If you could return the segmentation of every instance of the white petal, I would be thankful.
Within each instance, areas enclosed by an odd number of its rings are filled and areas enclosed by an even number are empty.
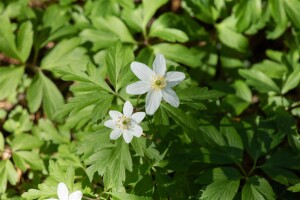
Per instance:
[[[123,114],[121,112],[113,110],[109,111],[109,114],[112,119],[118,119],[118,118],[123,116]]]
[[[104,126],[108,127],[109,128],[113,129],[117,126],[116,125],[114,120],[108,120],[104,122]]]
[[[132,133],[127,130],[124,130],[123,133],[123,137],[126,143],[130,143],[133,137]]]
[[[146,81],[151,81],[152,76],[155,75],[153,71],[146,65],[142,63],[136,62],[132,62],[131,65],[131,69],[134,74],[141,80]]]
[[[68,200],[69,194],[69,192],[67,186],[63,183],[62,182],[58,184],[57,193],[59,200]]]
[[[164,56],[161,54],[157,54],[153,63],[153,69],[155,73],[160,75],[163,76],[165,74],[166,70],[166,62]]]
[[[146,113],[149,115],[153,115],[154,113],[158,108],[160,104],[162,98],[162,94],[160,90],[151,90],[147,93],[146,100]]]
[[[69,200],[81,200],[83,195],[81,191],[76,191],[72,193],[71,193],[69,197]]]
[[[174,107],[178,107],[179,105],[179,100],[175,92],[175,91],[170,88],[164,88],[166,89],[162,90],[162,95],[164,100]]]
[[[112,132],[111,130],[110,136],[111,141],[112,140],[116,140],[117,139],[121,136],[122,130],[118,128],[114,129]]]
[[[131,84],[126,87],[126,92],[129,94],[137,95],[139,94],[143,94],[149,91],[151,87],[151,83],[149,80],[148,82],[144,81],[138,81],[136,82]]]
[[[167,83],[167,87],[172,87],[178,84],[185,79],[185,74],[181,72],[178,72],[174,71],[172,72],[167,72],[165,76]]]
[[[133,108],[132,104],[128,101],[126,101],[123,107],[123,114],[128,117],[130,117],[131,116],[133,112]]]
[[[142,127],[136,124],[134,124],[133,129],[132,127],[131,132],[134,136],[139,137],[142,135],[143,131]]]
[[[134,113],[131,117],[131,119],[132,119],[138,124],[143,120],[145,116],[145,112],[138,112]]]

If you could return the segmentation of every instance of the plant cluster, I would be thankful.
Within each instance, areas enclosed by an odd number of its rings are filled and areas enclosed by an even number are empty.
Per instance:
[[[300,190],[300,137],[298,131],[300,112],[299,86],[300,74],[300,0],[88,0],[84,1],[68,0],[1,0],[0,8],[0,199],[54,199],[65,200],[136,199],[269,200],[282,199],[297,200]]]

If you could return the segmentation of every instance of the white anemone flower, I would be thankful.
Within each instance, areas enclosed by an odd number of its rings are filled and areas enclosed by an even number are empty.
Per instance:
[[[185,79],[185,74],[181,72],[171,71],[166,73],[166,62],[164,56],[161,54],[157,54],[153,63],[153,71],[146,65],[142,63],[136,62],[131,62],[131,71],[141,80],[127,86],[126,91],[129,94],[139,95],[142,94],[147,93],[146,100],[146,113],[149,115],[153,115],[158,108],[161,102],[162,98],[168,103],[174,107],[178,107],[180,102],[175,92],[172,88],[178,84]]]
[[[123,108],[123,115],[121,112],[113,110],[109,111],[109,115],[113,119],[105,121],[104,125],[109,128],[113,129],[111,133],[110,134],[110,139],[115,140],[119,138],[122,134],[126,143],[130,143],[133,137],[133,136],[138,137],[142,136],[143,131],[142,127],[138,125],[144,118],[146,113],[142,112],[137,112],[133,114],[133,108],[132,104],[128,101],[126,101]]]
[[[63,183],[62,182],[58,184],[57,192],[58,198],[59,199],[54,199],[52,198],[47,200],[81,200],[83,195],[81,191],[78,190],[74,192],[69,195],[69,191],[67,187],[67,186]]]

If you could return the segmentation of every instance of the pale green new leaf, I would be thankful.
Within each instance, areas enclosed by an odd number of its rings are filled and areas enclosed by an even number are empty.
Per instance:
[[[297,184],[293,186],[291,186],[287,189],[290,191],[295,192],[300,192],[300,183]]]

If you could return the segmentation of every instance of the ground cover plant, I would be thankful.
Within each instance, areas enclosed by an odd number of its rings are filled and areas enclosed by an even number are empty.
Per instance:
[[[300,139],[298,131],[300,112],[300,0],[294,0],[67,0],[1,0],[0,8],[0,199],[57,199],[61,200],[140,199],[178,199],[229,200],[233,199],[250,200],[299,199],[300,185]]]

